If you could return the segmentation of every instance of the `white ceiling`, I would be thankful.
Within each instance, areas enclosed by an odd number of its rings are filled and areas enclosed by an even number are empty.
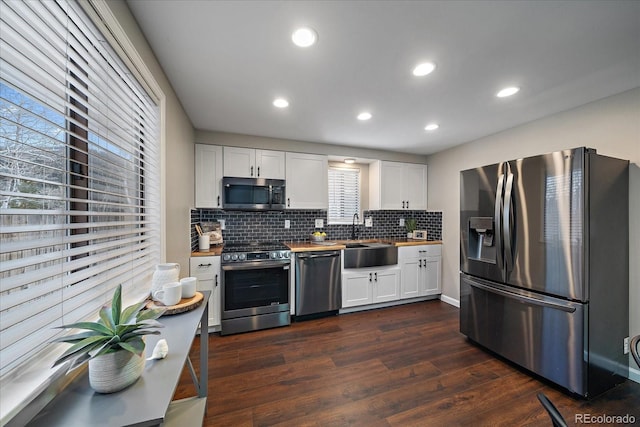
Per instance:
[[[229,132],[422,154],[428,154],[640,86],[640,1],[245,1],[126,0],[196,129]],[[304,50],[290,43],[293,29],[305,25],[317,30],[320,42]],[[427,60],[436,63],[437,69],[427,77],[417,78],[410,73],[417,63]],[[510,98],[495,98],[496,91],[507,85],[520,85],[522,91]],[[291,105],[285,110],[271,106],[276,96],[286,97]],[[358,121],[355,116],[364,109],[374,114],[368,122]],[[427,133],[423,127],[432,120],[440,123],[440,130]]]

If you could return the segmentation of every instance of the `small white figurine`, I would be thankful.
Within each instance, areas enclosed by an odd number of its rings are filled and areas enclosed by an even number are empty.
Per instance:
[[[167,339],[160,339],[155,346],[152,353],[152,354],[153,355],[146,360],[161,359],[165,358],[168,353],[168,344],[166,340]]]

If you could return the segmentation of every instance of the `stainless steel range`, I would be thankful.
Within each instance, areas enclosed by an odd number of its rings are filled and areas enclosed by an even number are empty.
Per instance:
[[[239,243],[225,243],[222,253],[222,301],[221,334],[225,335],[288,325],[290,324],[290,279],[291,253],[288,247],[278,242],[243,242]]]

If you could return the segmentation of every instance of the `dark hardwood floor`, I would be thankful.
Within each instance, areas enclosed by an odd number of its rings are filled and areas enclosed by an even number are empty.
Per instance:
[[[458,425],[481,426],[551,426],[549,419],[535,395],[541,390],[550,398],[570,425],[579,425],[574,414],[586,414],[590,416],[631,414],[640,426],[640,385],[630,380],[592,401],[576,399],[492,356],[467,341],[458,331],[458,309],[437,300],[295,323],[287,327],[222,337],[212,333],[209,338],[209,391],[205,426],[341,426],[350,425],[373,426],[451,426]],[[175,399],[195,394],[190,376],[185,369]],[[191,358],[197,371],[199,343],[195,340]]]

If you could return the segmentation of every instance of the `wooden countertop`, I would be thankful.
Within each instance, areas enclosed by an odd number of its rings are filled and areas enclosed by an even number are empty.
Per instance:
[[[191,257],[212,256],[220,256],[222,252],[223,245],[214,245],[216,246],[211,246],[208,252],[204,251],[195,251],[191,253]]]
[[[364,243],[381,242],[394,244],[396,247],[406,246],[429,245],[442,244],[441,240],[433,241],[419,240],[403,238],[381,238],[377,239],[345,240],[339,240],[327,241],[320,243],[311,243],[310,241],[296,242],[283,242],[294,253],[300,252],[317,251],[340,250],[345,249],[347,243],[352,243],[357,242]],[[208,252],[195,251],[191,253],[191,257],[214,256],[220,256],[224,245],[216,245],[211,247]]]
[[[442,241],[432,241],[418,240],[403,238],[381,238],[377,239],[365,239],[353,241],[351,240],[342,240],[326,241],[322,243],[311,243],[310,241],[300,242],[283,242],[295,253],[299,252],[316,251],[341,250],[346,248],[345,244],[353,242],[369,243],[378,242],[391,243],[398,247],[403,246],[410,246],[427,245],[442,244]]]

